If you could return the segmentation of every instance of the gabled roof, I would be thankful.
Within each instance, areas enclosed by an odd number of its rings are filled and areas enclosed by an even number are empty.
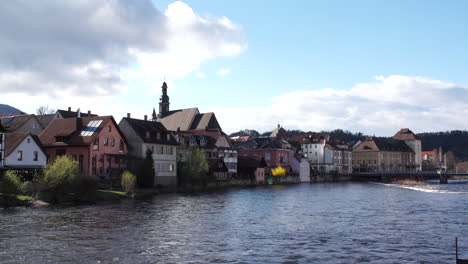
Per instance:
[[[207,113],[197,114],[194,119],[190,127],[190,130],[208,130],[212,129],[213,130],[220,129],[220,126],[213,112],[209,112]]]
[[[142,120],[130,118],[123,118],[124,121],[128,122],[129,126],[133,129],[143,142],[148,143],[160,144],[173,145],[179,145],[175,139],[163,125],[159,122],[154,121]],[[160,133],[160,140],[156,137],[155,133]],[[168,141],[166,135],[170,134],[170,138]]]
[[[163,118],[158,119],[158,121],[162,123],[166,129],[172,131],[176,131],[179,129],[183,131],[186,130],[190,130],[192,123],[195,118],[199,113],[199,112],[198,108],[187,108],[189,109],[184,109],[169,111],[167,115]]]
[[[43,130],[39,137],[44,146],[83,146],[90,145],[94,140],[94,139],[99,133],[109,122],[113,122],[121,136],[125,141],[125,138],[120,131],[112,116],[93,116],[95,117],[72,118],[58,119],[54,119],[45,130]],[[81,132],[86,130],[88,125],[95,120],[102,120],[91,135],[87,136],[80,136]],[[56,142],[56,137],[64,137],[66,142]]]
[[[29,133],[16,132],[14,133],[6,133],[5,142],[5,156],[9,156],[28,136],[31,136],[32,138],[41,149],[44,153],[41,142],[38,137]]]
[[[58,110],[57,110],[56,114],[59,113],[60,113],[63,118],[77,118],[78,116],[78,112],[76,111]],[[94,117],[98,115],[93,114],[89,114],[86,112],[80,112],[80,116],[83,117]]]
[[[32,118],[36,118],[35,116],[31,114],[32,115],[18,115],[14,116],[0,117],[0,122],[6,132],[14,132],[25,124]]]
[[[43,128],[47,127],[49,123],[53,120],[56,114],[49,114],[45,115],[37,115],[35,116],[40,124],[41,124]]]
[[[401,130],[396,133],[393,137],[394,139],[403,140],[419,140],[419,138],[408,128],[402,128]]]

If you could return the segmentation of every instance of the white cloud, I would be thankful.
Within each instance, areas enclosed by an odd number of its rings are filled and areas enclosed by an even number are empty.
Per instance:
[[[206,77],[204,73],[199,72],[198,74],[197,72],[196,76],[195,74],[196,78],[203,79]]]
[[[394,75],[386,77],[376,77],[374,82],[360,83],[347,90],[338,90],[326,89],[310,91],[296,91],[284,94],[270,99],[268,106],[240,108],[227,108],[219,106],[213,108],[225,131],[232,132],[247,128],[263,131],[272,130],[279,121],[286,129],[301,129],[307,131],[333,130],[339,128],[346,129],[356,132],[360,131],[365,133],[386,136],[392,135],[401,128],[408,127],[416,132],[437,131],[442,131],[454,129],[468,129],[464,121],[468,113],[468,87],[429,78]]]
[[[223,77],[228,75],[229,73],[230,75],[231,69],[227,68],[222,68],[218,70],[217,73],[219,76]]]
[[[243,29],[227,18],[205,17],[198,15],[184,2],[178,1],[169,5],[166,11],[157,10],[151,0],[130,1],[122,0],[96,1],[92,0],[74,1],[64,1],[46,0],[38,2],[14,0],[8,2],[0,1],[0,85],[1,103],[12,103],[5,100],[8,94],[15,95],[22,94],[15,100],[28,100],[37,96],[43,98],[42,104],[52,104],[57,101],[67,101],[70,95],[92,101],[93,97],[114,98],[100,103],[108,106],[128,90],[128,84],[140,82],[145,79],[150,86],[142,89],[158,89],[164,76],[170,80],[185,77],[198,70],[202,62],[219,57],[235,56],[243,52],[246,48]]]

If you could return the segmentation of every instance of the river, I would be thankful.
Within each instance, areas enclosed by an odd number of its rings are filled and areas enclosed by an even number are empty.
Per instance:
[[[454,238],[458,235],[462,253],[468,255],[468,185],[465,180],[442,186],[432,183],[427,187],[409,189],[404,186],[363,183],[308,184],[237,189],[235,188],[189,195],[179,194],[158,195],[149,201],[133,201],[127,200],[112,204],[58,208],[24,208],[0,209],[0,263],[335,263],[454,263]]]

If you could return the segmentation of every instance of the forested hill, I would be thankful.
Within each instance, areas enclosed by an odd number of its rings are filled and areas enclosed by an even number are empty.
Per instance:
[[[430,151],[441,146],[442,146],[444,152],[448,151],[452,151],[458,159],[468,160],[468,131],[453,130],[455,131],[440,132],[422,133],[416,135],[422,140],[422,151]]]

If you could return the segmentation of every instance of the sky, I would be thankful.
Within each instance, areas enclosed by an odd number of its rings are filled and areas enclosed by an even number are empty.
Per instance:
[[[32,114],[42,104],[54,109],[72,108],[104,115],[113,115],[117,122],[129,112],[137,119],[150,114],[158,105],[162,82],[166,80],[172,109],[198,107],[201,112],[214,112],[224,131],[229,133],[244,129],[255,129],[260,132],[271,131],[279,124],[286,129],[300,129],[306,131],[326,131],[338,128],[370,135],[391,136],[401,128],[408,127],[416,133],[468,129],[465,119],[468,114],[468,33],[468,4],[464,1],[399,0],[321,1],[300,0],[290,1],[236,0],[158,1],[154,0],[62,1],[57,0],[29,1],[0,1],[0,104],[8,104]]]

